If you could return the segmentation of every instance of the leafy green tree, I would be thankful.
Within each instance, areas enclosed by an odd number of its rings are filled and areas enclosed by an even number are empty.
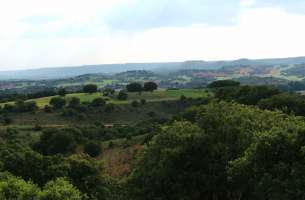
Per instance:
[[[206,87],[210,88],[214,88],[229,87],[235,87],[240,86],[240,82],[232,80],[218,80],[220,81],[215,81],[211,83]]]
[[[268,112],[255,108],[232,103],[214,102],[210,104],[194,108],[190,122],[181,121],[162,127],[162,132],[156,135],[149,143],[136,164],[128,183],[131,194],[131,199],[188,199],[192,200],[211,199],[289,199],[289,194],[295,199],[303,199],[302,189],[305,173],[302,173],[305,160],[301,155],[305,139],[304,134],[305,123],[299,119],[275,112]],[[278,135],[273,145],[269,142],[262,141],[261,155],[256,154],[248,158],[251,153],[251,149],[257,147],[257,142],[266,135],[272,139]],[[285,133],[283,138],[280,133]]]
[[[145,82],[143,88],[144,91],[148,91],[153,92],[151,91],[157,90],[158,86],[155,82]]]
[[[283,93],[283,94],[274,95],[269,98],[263,99],[258,102],[258,106],[263,109],[274,110],[278,109],[286,113],[292,113],[296,115],[305,116],[305,99],[303,95],[287,93]]]
[[[127,100],[128,96],[129,95],[125,92],[127,91],[121,90],[120,91],[118,94],[117,98],[120,100]]]
[[[8,173],[1,173],[0,176],[0,199],[3,200],[38,200],[39,198],[40,191],[38,187],[32,183],[24,181],[23,179],[17,178]]]
[[[51,106],[53,106],[54,109],[59,109],[63,108],[66,104],[66,100],[64,98],[58,97],[54,97],[52,98],[51,98],[50,102],[49,102]]]
[[[139,83],[138,83],[134,82],[136,83],[131,83],[126,86],[127,91],[130,92],[142,92],[143,88],[141,84]]]
[[[137,100],[133,100],[131,103],[131,106],[134,107],[138,107],[139,106],[139,102]]]
[[[58,130],[54,129],[56,130],[47,130],[42,133],[39,143],[37,143],[37,148],[45,155],[64,154],[73,153],[76,147],[77,143],[76,139],[77,135],[81,135],[76,130],[72,129],[66,129]]]
[[[102,152],[102,149],[100,144],[96,142],[91,142],[93,141],[89,142],[84,146],[84,153],[85,153],[91,156],[91,157],[95,157],[99,156]]]
[[[97,85],[93,84],[88,84],[83,87],[83,91],[86,93],[93,94],[91,93],[96,93],[98,89]]]
[[[106,102],[103,98],[99,97],[97,98],[96,98],[91,102],[91,106],[96,107],[101,107],[105,106]]]
[[[67,92],[65,88],[60,88],[58,91],[58,95],[62,96],[62,97],[66,96]]]
[[[143,106],[144,105],[146,104],[146,100],[145,99],[141,99],[140,102]]]
[[[72,97],[68,104],[68,106],[72,108],[76,108],[80,106],[80,99],[76,97]]]
[[[109,103],[107,104],[106,104],[105,108],[105,112],[111,113],[112,112],[115,110],[115,105],[113,103]]]
[[[76,155],[69,157],[68,161],[70,166],[69,177],[71,181],[78,189],[84,193],[91,199],[97,199],[101,200],[105,199],[109,194],[109,190],[107,180],[103,175],[102,170],[101,163],[92,158],[87,155]]]
[[[40,199],[43,200],[82,200],[84,199],[82,193],[76,188],[67,180],[64,178],[57,178],[56,180],[48,182],[43,189]]]
[[[110,88],[107,88],[103,90],[103,96],[110,96],[115,94],[115,90]]]

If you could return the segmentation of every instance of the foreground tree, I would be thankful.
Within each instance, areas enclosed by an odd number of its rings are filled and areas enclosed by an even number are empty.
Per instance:
[[[265,199],[303,199],[305,194],[301,188],[304,186],[305,178],[304,168],[305,160],[303,156],[305,141],[304,137],[305,125],[302,120],[279,113],[264,111],[251,107],[221,102],[195,108],[185,115],[190,122],[180,121],[163,127],[163,131],[154,137],[142,154],[129,180],[129,184],[131,192],[131,199],[144,199],[151,200],[155,199],[166,200],[182,199],[189,200],[199,200],[204,199],[208,200]]]
[[[64,178],[58,178],[54,181],[51,181],[47,183],[42,192],[41,195],[40,199],[43,200],[82,200],[83,198],[83,196],[80,191],[76,188]]]

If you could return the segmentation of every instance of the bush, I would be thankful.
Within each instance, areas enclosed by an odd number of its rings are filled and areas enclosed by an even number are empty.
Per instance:
[[[133,102],[132,100],[132,104],[131,102],[132,107],[138,107],[139,106],[139,102],[135,100]]]
[[[88,84],[83,87],[83,92],[93,94],[91,93],[96,93],[98,88],[97,85],[93,84]]]
[[[143,89],[141,84],[139,83],[131,83],[127,85],[126,88],[128,92],[141,92]]]
[[[95,142],[90,142],[86,144],[84,148],[84,153],[85,153],[91,156],[92,157],[96,157],[100,155],[102,151],[102,149],[100,145],[101,144],[99,144]]]
[[[48,105],[45,105],[44,110],[46,113],[51,113],[52,112],[52,108]]]
[[[50,105],[52,105],[54,109],[59,109],[63,108],[66,104],[66,100],[60,97],[53,97],[50,101]]]
[[[143,91],[144,89],[144,91],[148,91],[153,92],[151,91],[157,90],[158,86],[155,82],[148,82],[144,83]]]
[[[128,94],[123,90],[121,90],[118,95],[117,98],[120,100],[126,100],[128,98]]]
[[[58,95],[62,96],[62,97],[66,96],[67,92],[66,89],[62,88],[61,87],[58,91]]]
[[[61,129],[59,130],[55,129],[52,129],[44,131],[40,137],[40,141],[35,145],[36,149],[45,155],[66,154],[72,153],[75,151],[77,144],[76,137],[80,137],[81,134],[77,131],[73,129]]]
[[[99,97],[100,98],[96,98],[91,102],[91,106],[96,107],[103,107],[106,103],[106,102],[103,98]]]
[[[69,102],[68,106],[72,108],[75,108],[79,106],[80,104],[80,99],[76,97],[72,97],[70,101]]]
[[[111,103],[107,104],[106,104],[105,108],[105,112],[108,112],[109,113],[114,111],[115,107],[115,105]]]
[[[146,100],[145,99],[141,99],[140,102],[143,106],[144,105],[146,104]]]

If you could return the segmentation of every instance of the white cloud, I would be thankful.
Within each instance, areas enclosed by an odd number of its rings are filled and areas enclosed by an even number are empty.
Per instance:
[[[167,61],[202,59],[212,60],[223,59],[276,57],[299,56],[304,55],[305,49],[305,29],[303,25],[305,21],[305,15],[289,13],[279,8],[251,8],[251,1],[247,0],[243,3],[244,7],[239,14],[235,25],[218,26],[204,25],[191,25],[183,27],[169,27],[132,31],[116,31],[110,32],[101,24],[96,24],[94,16],[103,9],[106,15],[108,10],[121,3],[127,3],[128,0],[106,1],[97,0],[85,1],[56,0],[50,1],[32,0],[22,1],[12,0],[4,7],[0,5],[0,25],[2,30],[0,34],[0,70],[28,67],[62,66],[75,65],[105,63]],[[72,25],[84,24],[97,33],[91,36],[73,37],[32,37],[24,38],[24,33],[37,28],[37,32],[50,32],[52,36],[63,28]],[[22,21],[26,16],[55,14],[63,20],[49,22],[39,27],[30,26]],[[14,6],[16,11],[10,13]],[[37,5],[38,9],[29,5]]]

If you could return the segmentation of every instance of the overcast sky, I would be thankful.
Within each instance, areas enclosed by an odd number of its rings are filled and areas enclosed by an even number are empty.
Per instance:
[[[176,61],[191,60],[212,60],[227,59],[305,56],[305,0],[8,0],[0,2],[0,70],[34,68],[91,64],[138,62]]]

